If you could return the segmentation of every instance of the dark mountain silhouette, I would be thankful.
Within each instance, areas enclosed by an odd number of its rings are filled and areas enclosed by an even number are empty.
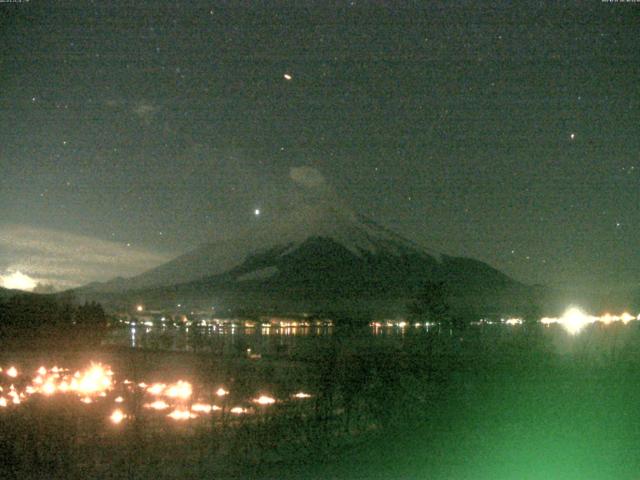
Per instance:
[[[91,284],[78,291],[87,297],[109,302],[145,301],[169,305],[175,302],[250,307],[261,309],[292,310],[363,309],[396,309],[417,293],[425,281],[444,281],[454,297],[497,309],[508,300],[527,291],[527,287],[481,261],[438,254],[389,230],[354,212],[325,205],[305,207],[278,221],[256,226],[240,238],[206,244],[156,268],[129,279],[119,278],[103,284]]]

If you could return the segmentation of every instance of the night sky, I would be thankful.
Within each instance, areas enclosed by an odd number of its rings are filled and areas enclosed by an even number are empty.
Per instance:
[[[347,203],[387,227],[445,253],[481,259],[523,282],[565,286],[637,286],[640,270],[638,231],[640,211],[640,3],[574,2],[334,2],[53,2],[0,3],[0,274],[6,277],[18,270],[42,282],[62,287],[139,272],[212,239],[231,236],[253,222],[265,222],[297,201],[290,169],[307,166],[319,171]]]

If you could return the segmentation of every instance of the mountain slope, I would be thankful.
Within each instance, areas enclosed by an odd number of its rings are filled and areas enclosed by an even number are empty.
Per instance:
[[[437,258],[438,255],[378,225],[366,218],[351,211],[325,205],[311,207],[305,206],[271,223],[255,225],[238,238],[208,243],[171,261],[137,276],[127,279],[119,279],[99,285],[91,285],[94,289],[104,291],[122,291],[172,285],[191,281],[202,277],[222,274],[235,268],[249,258],[277,250],[281,254],[294,251],[310,238],[323,238],[330,239],[359,257],[366,253],[384,252],[394,255],[398,255],[404,252],[412,252]]]
[[[408,240],[366,218],[351,211],[326,205],[298,209],[279,221],[257,225],[238,239],[207,244],[143,274],[129,279],[121,279],[87,288],[84,293],[110,293],[121,299],[127,298],[169,305],[176,302],[277,309],[324,309],[340,304],[368,306],[380,303],[402,305],[415,294],[425,281],[446,281],[455,297],[494,298],[508,292],[522,291],[525,287],[489,266],[476,260],[439,255],[414,242]]]

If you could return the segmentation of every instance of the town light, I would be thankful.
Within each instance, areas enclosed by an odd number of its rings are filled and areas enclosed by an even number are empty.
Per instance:
[[[271,397],[263,395],[262,394],[259,398],[255,399],[254,398],[254,402],[259,404],[262,405],[271,405],[275,403],[275,399]]]
[[[568,333],[574,335],[580,332],[584,326],[591,322],[590,317],[583,312],[577,307],[571,307],[565,312],[561,318],[561,323]]]

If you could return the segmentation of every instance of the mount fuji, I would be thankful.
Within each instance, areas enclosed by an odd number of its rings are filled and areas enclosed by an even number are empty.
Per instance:
[[[391,311],[407,302],[426,281],[445,281],[454,296],[461,298],[488,299],[523,290],[525,286],[486,264],[476,260],[439,254],[416,242],[410,241],[348,208],[329,202],[319,202],[297,208],[276,220],[256,224],[237,238],[208,243],[140,275],[125,279],[121,278],[102,284],[93,284],[80,289],[81,294],[104,301],[142,301],[168,305],[180,302],[193,304],[292,311],[363,308]]]

